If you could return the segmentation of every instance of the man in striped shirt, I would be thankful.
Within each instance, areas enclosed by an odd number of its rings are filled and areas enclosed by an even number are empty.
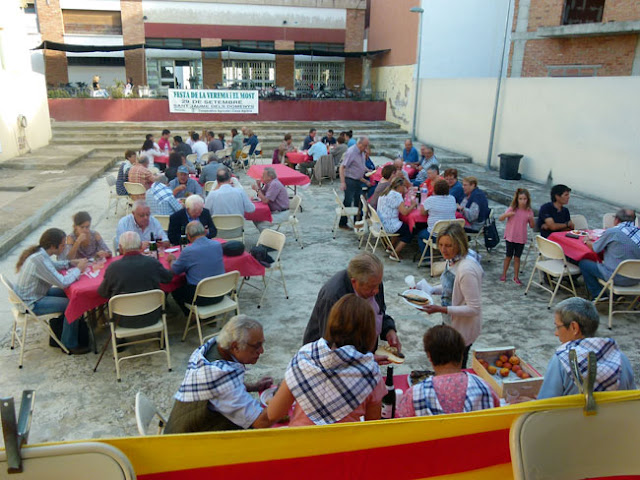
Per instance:
[[[146,193],[146,201],[149,206],[152,215],[170,215],[182,209],[183,207],[178,200],[174,197],[173,192],[167,185],[169,181],[165,175],[161,175]]]

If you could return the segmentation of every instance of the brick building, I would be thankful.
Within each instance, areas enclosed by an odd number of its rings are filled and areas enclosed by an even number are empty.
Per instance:
[[[252,1],[218,0],[35,0],[34,7],[42,40],[69,44],[110,46],[144,44],[149,48],[112,52],[68,53],[45,50],[46,82],[51,85],[81,81],[89,84],[94,74],[100,75],[103,86],[132,77],[135,85],[148,85],[161,94],[169,88],[211,88],[217,86],[255,88],[274,86],[303,91],[322,85],[327,89],[358,88],[363,84],[363,62],[361,58],[343,58],[338,55],[343,52],[360,52],[364,50],[365,2],[358,0],[258,0]],[[278,55],[277,50],[301,50],[308,49],[336,52],[338,56]],[[229,46],[224,52],[197,52],[187,48]],[[248,53],[231,51],[235,48],[272,50],[274,53]]]

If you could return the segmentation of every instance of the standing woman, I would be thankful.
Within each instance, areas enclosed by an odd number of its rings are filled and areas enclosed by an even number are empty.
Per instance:
[[[73,230],[71,234],[67,236],[66,247],[62,257],[71,260],[81,258],[90,258],[97,257],[105,259],[111,257],[112,253],[106,244],[99,233],[90,229],[91,223],[91,218],[88,212],[80,211],[73,216]]]
[[[417,208],[417,203],[414,198],[410,206],[406,206],[404,202],[404,196],[406,192],[404,177],[397,177],[391,181],[378,199],[377,206],[377,212],[385,229],[390,234],[395,233],[399,236],[392,237],[392,242],[397,256],[407,243],[411,242],[413,236],[408,225],[399,219],[399,214],[406,215]],[[390,250],[390,259],[399,262]]]
[[[16,270],[19,274],[15,289],[16,293],[37,316],[51,313],[64,312],[69,302],[63,290],[80,278],[83,269],[87,266],[88,261],[84,259],[65,261],[55,261],[51,259],[52,255],[60,256],[64,252],[66,244],[65,240],[66,236],[62,229],[52,228],[45,231],[40,238],[39,244],[28,248],[23,251],[16,265]],[[89,351],[89,347],[79,348],[78,342],[79,320],[69,324],[64,318],[61,340],[72,354],[83,354]],[[59,270],[68,269],[63,276]]]
[[[449,324],[461,334],[465,343],[465,347],[462,363],[462,368],[466,368],[470,347],[480,334],[482,323],[482,299],[481,301],[483,271],[477,253],[469,249],[467,236],[463,228],[456,224],[450,224],[438,237],[438,247],[442,255],[446,260],[445,270],[441,276],[441,284],[433,288],[432,293],[441,296],[441,306],[435,305],[428,305],[423,308],[428,314],[443,313],[444,324]]]

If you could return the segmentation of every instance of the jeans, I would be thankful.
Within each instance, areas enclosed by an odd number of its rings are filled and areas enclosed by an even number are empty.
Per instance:
[[[42,315],[60,312],[64,312],[69,302],[63,290],[57,287],[51,287],[45,296],[40,299],[33,304],[32,311],[37,315]],[[63,322],[63,329],[60,341],[68,348],[78,348],[79,319],[69,325],[65,318]]]
[[[346,185],[346,189],[344,192],[344,203],[343,201],[345,207],[357,206],[359,201],[359,197],[362,191],[362,183],[358,178],[358,180],[346,177],[345,180]],[[346,216],[342,216],[340,220],[340,225],[344,226],[348,224],[348,220]]]
[[[609,280],[603,276],[596,262],[589,260],[581,260],[578,264],[584,279],[588,291],[593,299],[597,297],[603,287],[599,284],[598,279]]]
[[[421,255],[426,247],[426,243],[424,242],[428,239],[430,235],[430,231],[428,229],[424,229],[417,233],[418,243],[419,248]]]

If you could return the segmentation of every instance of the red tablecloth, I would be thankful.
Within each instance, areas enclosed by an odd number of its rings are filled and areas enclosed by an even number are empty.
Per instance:
[[[282,164],[272,164],[268,165],[252,165],[247,172],[249,176],[257,180],[261,179],[264,169],[268,167],[274,168],[278,178],[283,185],[288,186],[292,185],[299,186],[306,185],[310,183],[309,177],[294,170]]]
[[[411,211],[408,215],[399,215],[400,220],[408,225],[412,232],[416,223],[427,223],[428,215],[421,214],[420,210],[416,209]]]
[[[312,157],[311,157],[305,152],[290,152],[286,154],[287,159],[289,163],[294,164],[304,163],[312,161]]]
[[[245,213],[244,217],[247,220],[259,222],[265,221],[272,222],[272,215],[268,205],[264,203],[260,202],[254,202],[256,209],[254,212],[249,213]]]
[[[566,232],[554,232],[549,235],[548,239],[559,244],[567,257],[577,262],[581,260],[591,260],[599,263],[601,260],[598,255],[584,244],[582,238],[577,239],[568,237],[566,237]]]
[[[391,164],[393,162],[388,162],[380,166],[379,166],[373,174],[368,178],[372,182],[379,182],[382,178],[382,168],[387,165]],[[405,164],[403,167],[403,170],[406,171],[410,178],[414,178],[417,174],[417,169],[411,166]]]
[[[103,279],[104,272],[109,264],[122,257],[116,257],[108,260],[96,278],[91,278],[83,274],[80,279],[65,290],[69,303],[65,312],[65,316],[70,324],[79,318],[85,313],[109,301],[98,294],[98,289]],[[241,255],[233,257],[223,256],[226,273],[237,269],[243,277],[258,276],[264,276],[265,268],[252,256],[247,251]],[[161,285],[161,289],[167,293],[174,291],[185,282],[185,274],[175,275],[170,283]],[[166,254],[160,258],[161,263],[168,269]],[[178,258],[181,251],[177,251],[172,254]]]
[[[168,164],[169,156],[157,156],[153,158],[153,162],[155,163],[164,164]]]

